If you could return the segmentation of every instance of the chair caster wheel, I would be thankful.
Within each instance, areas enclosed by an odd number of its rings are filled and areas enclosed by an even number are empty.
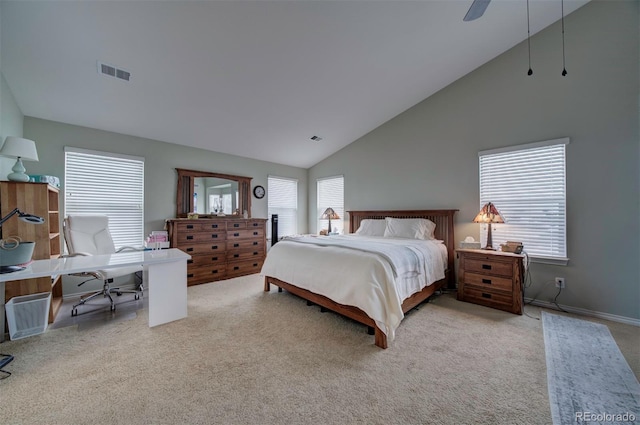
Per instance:
[[[122,296],[122,292],[116,292],[117,296]]]
[[[115,312],[116,308],[115,304],[114,306],[113,304],[110,309],[112,312]]]
[[[140,298],[140,297],[137,293],[134,297],[135,300],[139,300]]]
[[[74,317],[78,315],[78,313],[77,309],[73,308],[75,309],[72,309],[71,314],[72,317]]]

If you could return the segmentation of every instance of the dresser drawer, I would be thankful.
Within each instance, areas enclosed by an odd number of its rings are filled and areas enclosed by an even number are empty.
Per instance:
[[[176,223],[178,233],[203,232],[209,231],[226,230],[226,222],[215,222],[207,221],[199,222],[196,220],[189,221],[184,221]]]
[[[227,230],[245,229],[247,228],[247,224],[246,221],[231,221],[227,223]]]
[[[226,244],[223,240],[218,243],[198,244],[182,244],[176,247],[187,253],[192,255],[197,254],[207,254],[223,252],[223,256],[226,249]]]
[[[227,260],[229,261],[244,260],[248,260],[253,258],[257,258],[262,259],[264,256],[264,249],[260,248],[253,250],[235,250],[227,251]]]
[[[226,231],[214,232],[208,231],[206,232],[180,232],[177,234],[176,243],[180,246],[186,243],[199,243],[213,241],[224,241],[226,238]]]
[[[264,250],[264,239],[256,240],[244,240],[239,239],[235,240],[228,240],[226,243],[226,250],[252,250],[259,249]]]
[[[259,238],[264,238],[264,228],[257,228],[255,229],[251,229],[232,231],[231,230],[227,232],[227,239],[230,240],[240,239]]]
[[[227,266],[227,277],[233,277],[250,274],[259,273],[261,270],[263,262],[263,257],[255,260],[251,261],[229,262]]]
[[[502,262],[493,260],[489,260],[473,258],[466,258],[464,262],[464,269],[468,272],[477,272],[483,274],[488,274],[504,276],[511,279],[513,272],[513,267],[511,262]]]
[[[191,285],[210,282],[227,278],[226,277],[226,267],[225,263],[218,263],[206,267],[200,266],[187,266],[187,279],[188,285]]]
[[[482,290],[502,290],[511,293],[513,289],[513,280],[510,278],[499,277],[486,274],[480,274],[465,272],[464,275],[464,285],[473,285]]]
[[[263,220],[248,220],[247,223],[247,228],[249,229],[260,228],[264,229],[265,227],[265,221]]]
[[[221,252],[217,253],[202,255],[203,254],[196,255],[192,255],[191,259],[187,260],[187,265],[196,267],[203,266],[207,266],[218,263],[226,263],[226,256],[225,252]]]

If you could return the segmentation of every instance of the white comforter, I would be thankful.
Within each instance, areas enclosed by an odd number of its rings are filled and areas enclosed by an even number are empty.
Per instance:
[[[358,307],[373,319],[389,340],[393,340],[397,328],[404,316],[402,309],[403,300],[438,280],[443,279],[447,261],[446,246],[440,241],[432,241],[343,235],[343,236],[291,238],[280,241],[269,250],[261,273],[265,276],[270,276],[327,297],[338,303]]]

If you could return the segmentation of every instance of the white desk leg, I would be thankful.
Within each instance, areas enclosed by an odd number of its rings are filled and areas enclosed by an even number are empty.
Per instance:
[[[154,264],[145,267],[145,279],[144,283],[148,289],[149,327],[152,327],[187,317],[187,267],[186,260]]]
[[[0,342],[3,342],[5,339],[5,282],[0,282]]]

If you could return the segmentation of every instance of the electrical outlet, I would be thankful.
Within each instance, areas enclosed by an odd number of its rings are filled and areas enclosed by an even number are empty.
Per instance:
[[[556,277],[555,280],[555,286],[558,288],[565,288],[565,279],[562,277]]]

